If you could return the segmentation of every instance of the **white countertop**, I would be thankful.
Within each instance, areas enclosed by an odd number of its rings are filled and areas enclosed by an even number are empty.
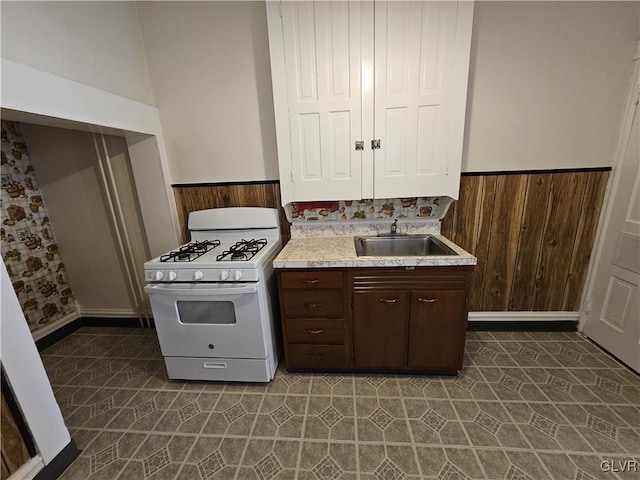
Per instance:
[[[431,234],[436,238],[440,240],[455,251],[459,255],[453,256],[390,256],[380,257],[366,256],[358,257],[355,248],[354,236],[291,238],[273,262],[274,268],[328,268],[351,267],[389,267],[412,266],[453,266],[474,265],[478,262],[475,257],[440,234]]]

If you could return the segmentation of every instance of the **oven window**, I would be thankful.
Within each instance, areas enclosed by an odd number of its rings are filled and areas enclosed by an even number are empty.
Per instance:
[[[236,323],[236,316],[233,302],[229,301],[178,301],[177,306],[180,322],[186,324],[210,324],[223,325]]]

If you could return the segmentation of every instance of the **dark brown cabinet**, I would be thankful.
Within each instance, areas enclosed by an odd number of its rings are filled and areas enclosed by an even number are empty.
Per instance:
[[[353,291],[354,348],[355,366],[361,368],[401,368],[406,365],[407,353],[407,346],[409,299],[407,292],[400,290],[390,290],[386,291]]]
[[[335,370],[453,372],[462,368],[467,320],[469,291],[473,266],[452,267],[414,267],[283,270],[278,273],[285,345],[285,359],[288,368],[294,370]]]
[[[330,270],[310,269],[308,270],[287,270],[278,272],[278,279],[286,365],[290,369],[310,369],[315,370],[352,368],[352,334],[350,328],[348,298],[345,282],[345,270]]]

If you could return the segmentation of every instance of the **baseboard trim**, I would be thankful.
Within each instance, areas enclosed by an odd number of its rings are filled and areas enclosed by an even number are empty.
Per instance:
[[[79,308],[79,316],[83,318],[92,318],[96,317],[101,318],[130,318],[135,317],[137,318],[138,314],[135,310],[121,309],[93,309]]]
[[[38,352],[40,352],[58,342],[77,330],[82,326],[81,318],[77,318],[72,321],[49,333],[48,334],[37,339],[34,338]]]
[[[82,326],[103,327],[113,327],[136,328],[145,328],[138,317],[114,317],[84,316],[80,318]]]
[[[79,319],[80,315],[77,313],[72,313],[54,322],[34,331],[33,331],[32,335],[35,341],[39,340],[50,335],[60,329],[66,326]]]
[[[54,457],[50,463],[44,466],[33,479],[35,480],[54,480],[60,477],[66,469],[78,456],[79,452],[74,441],[72,439],[55,458]]]
[[[10,478],[17,480],[33,480],[45,467],[42,457],[39,455],[34,456],[28,461],[11,474]]]
[[[468,316],[468,325],[467,329],[470,331],[577,331],[578,323],[580,315],[579,312],[470,312]]]

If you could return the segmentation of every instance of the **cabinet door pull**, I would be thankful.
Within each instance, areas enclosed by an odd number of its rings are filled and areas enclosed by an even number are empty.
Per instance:
[[[325,355],[320,353],[313,353],[309,354],[309,356],[314,359],[319,359],[324,358]]]
[[[319,334],[324,333],[325,330],[323,329],[307,329],[306,331],[310,334],[316,335]]]
[[[311,279],[309,280],[304,280],[303,283],[311,285],[321,283],[322,280],[320,279]]]
[[[439,301],[439,299],[437,298],[425,298],[419,297],[417,300],[417,301],[425,303],[435,303]]]
[[[380,298],[379,300],[380,302],[389,303],[396,303],[400,300],[397,298],[388,299],[386,298]]]
[[[305,304],[304,304],[308,309],[313,310],[320,308],[324,304],[320,303],[315,303],[305,302]]]

